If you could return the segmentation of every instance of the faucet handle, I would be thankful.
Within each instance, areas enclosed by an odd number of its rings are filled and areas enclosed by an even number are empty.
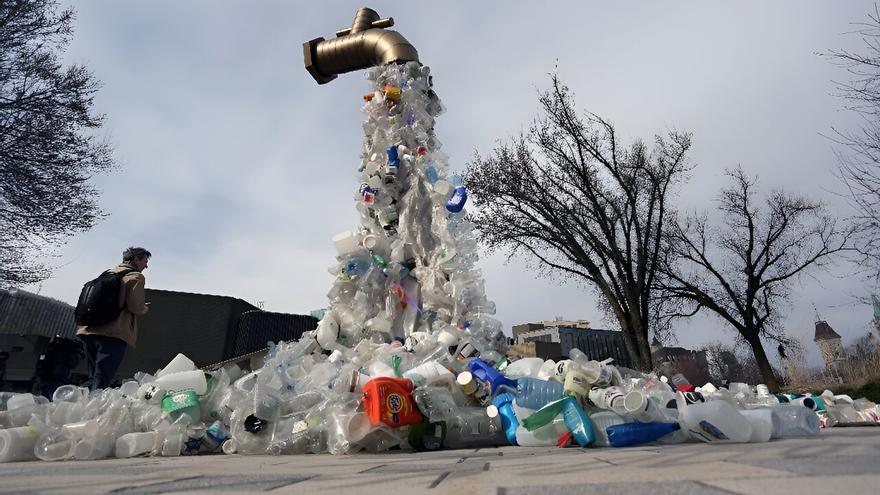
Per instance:
[[[390,18],[380,19],[372,22],[370,25],[371,28],[388,28],[394,26],[394,21],[393,17],[388,17]],[[350,27],[348,28],[341,29],[335,32],[337,37],[342,37],[351,34],[352,28]]]

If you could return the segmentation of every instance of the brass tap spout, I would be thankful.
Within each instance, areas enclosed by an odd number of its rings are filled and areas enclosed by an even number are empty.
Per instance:
[[[337,38],[329,40],[319,38],[303,43],[303,51],[305,68],[319,84],[325,84],[336,78],[340,74],[370,67],[392,63],[404,63],[410,61],[418,61],[418,51],[398,32],[385,29],[394,25],[394,18],[381,19],[377,12],[365,7],[358,10],[352,26],[336,31]]]

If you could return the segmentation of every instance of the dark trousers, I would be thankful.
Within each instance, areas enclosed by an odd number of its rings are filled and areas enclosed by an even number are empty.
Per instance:
[[[122,340],[100,335],[82,335],[78,337],[82,340],[90,372],[90,377],[86,384],[92,391],[109,387],[112,382],[125,354],[127,344]]]

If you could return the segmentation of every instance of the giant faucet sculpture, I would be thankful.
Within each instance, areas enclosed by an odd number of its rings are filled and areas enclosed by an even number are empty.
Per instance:
[[[402,35],[395,31],[384,29],[394,25],[394,18],[381,19],[377,12],[365,7],[358,10],[352,26],[336,32],[337,39],[328,40],[317,38],[303,44],[304,62],[307,70],[319,84],[325,84],[333,80],[339,74],[391,63],[402,63],[419,60],[417,50]]]
[[[328,296],[330,304],[315,333],[317,343],[359,367],[367,362],[380,342],[403,341],[409,349],[449,349],[462,358],[480,353],[488,360],[504,342],[500,323],[489,316],[495,313],[494,303],[486,298],[481,273],[476,267],[477,235],[463,208],[468,197],[459,177],[447,174],[447,159],[434,133],[434,120],[444,109],[433,89],[430,69],[419,62],[417,51],[401,34],[386,29],[394,24],[391,18],[383,19],[370,8],[360,8],[351,27],[338,31],[336,40],[319,38],[303,43],[305,67],[318,83],[323,85],[343,73],[367,68],[372,90],[364,96],[364,139],[360,161],[360,184],[353,198],[361,221],[358,229],[339,233],[332,239],[337,252],[336,264],[330,269],[337,277]],[[372,370],[380,374],[389,370]]]

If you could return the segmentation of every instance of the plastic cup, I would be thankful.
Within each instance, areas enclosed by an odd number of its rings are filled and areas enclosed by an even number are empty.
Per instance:
[[[658,419],[660,411],[657,407],[644,392],[638,391],[632,391],[625,396],[623,403],[625,411],[630,417],[636,421],[644,423],[654,422]]]

